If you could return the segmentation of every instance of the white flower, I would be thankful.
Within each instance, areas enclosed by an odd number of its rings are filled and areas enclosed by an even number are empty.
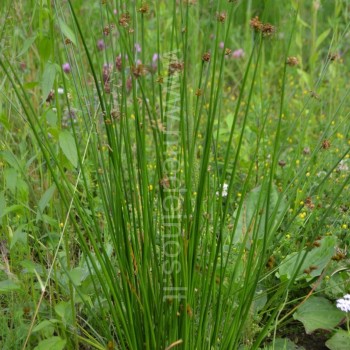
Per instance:
[[[64,89],[60,87],[60,88],[57,89],[58,94],[62,95],[63,93],[64,95]]]
[[[349,169],[348,165],[346,164],[344,160],[341,160],[337,168],[337,169],[339,172],[342,171],[348,171]]]
[[[221,192],[222,197],[227,197],[228,193],[228,189],[229,185],[225,183],[224,182],[222,189],[222,194]],[[220,194],[218,190],[216,193],[217,196],[220,196]]]
[[[350,294],[346,294],[343,298],[337,300],[336,304],[337,308],[345,312],[350,312]]]

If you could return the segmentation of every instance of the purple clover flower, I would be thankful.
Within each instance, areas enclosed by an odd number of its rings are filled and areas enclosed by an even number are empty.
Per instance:
[[[62,65],[62,70],[63,68],[64,73],[69,74],[71,72],[71,68],[69,63],[67,62]]]
[[[105,48],[105,43],[103,39],[101,39],[97,41],[97,47],[99,51],[103,51]]]
[[[158,53],[154,53],[152,58],[152,62],[153,64],[157,64],[157,63],[159,59],[159,57]]]
[[[136,43],[134,47],[135,47],[136,52],[139,53],[141,52],[141,47],[139,43]]]
[[[240,59],[244,57],[245,55],[245,53],[243,49],[241,47],[240,49],[234,50],[232,54],[232,57],[235,59]]]

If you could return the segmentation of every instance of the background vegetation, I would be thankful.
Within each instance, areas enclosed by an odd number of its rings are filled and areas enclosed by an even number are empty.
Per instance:
[[[350,339],[346,313],[336,308],[335,300],[350,292],[349,265],[349,155],[350,141],[349,104],[349,4],[348,0],[320,1],[274,0],[164,1],[3,0],[0,27],[0,238],[0,307],[0,347],[8,349],[296,349],[294,342],[306,349],[347,349]],[[317,343],[308,345],[306,338]]]

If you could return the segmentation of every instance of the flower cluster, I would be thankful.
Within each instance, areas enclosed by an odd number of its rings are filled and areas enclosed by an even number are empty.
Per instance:
[[[350,294],[346,294],[343,298],[337,300],[336,304],[337,308],[345,312],[350,312]]]
[[[221,196],[223,197],[227,197],[228,193],[228,186],[229,188],[228,184],[224,183],[222,189],[222,191]],[[216,194],[218,196],[220,196],[220,192],[217,191]]]
[[[269,23],[263,23],[260,21],[258,15],[250,20],[250,25],[256,32],[260,32],[264,35],[262,36],[270,36],[275,33],[276,29],[274,26]]]

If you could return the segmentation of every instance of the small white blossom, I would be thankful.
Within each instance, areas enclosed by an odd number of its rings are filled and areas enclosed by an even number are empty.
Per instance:
[[[228,193],[228,184],[224,183],[222,189],[222,194],[221,192],[222,197],[227,197]],[[216,193],[217,196],[220,196],[220,194],[218,190]]]
[[[341,160],[337,168],[337,169],[339,172],[342,171],[348,171],[349,169],[349,168],[345,161],[343,160]]]
[[[62,95],[63,93],[64,95],[64,89],[60,87],[60,88],[57,89],[58,94]]]
[[[346,294],[343,298],[337,300],[336,304],[337,308],[345,312],[350,312],[350,294]]]

